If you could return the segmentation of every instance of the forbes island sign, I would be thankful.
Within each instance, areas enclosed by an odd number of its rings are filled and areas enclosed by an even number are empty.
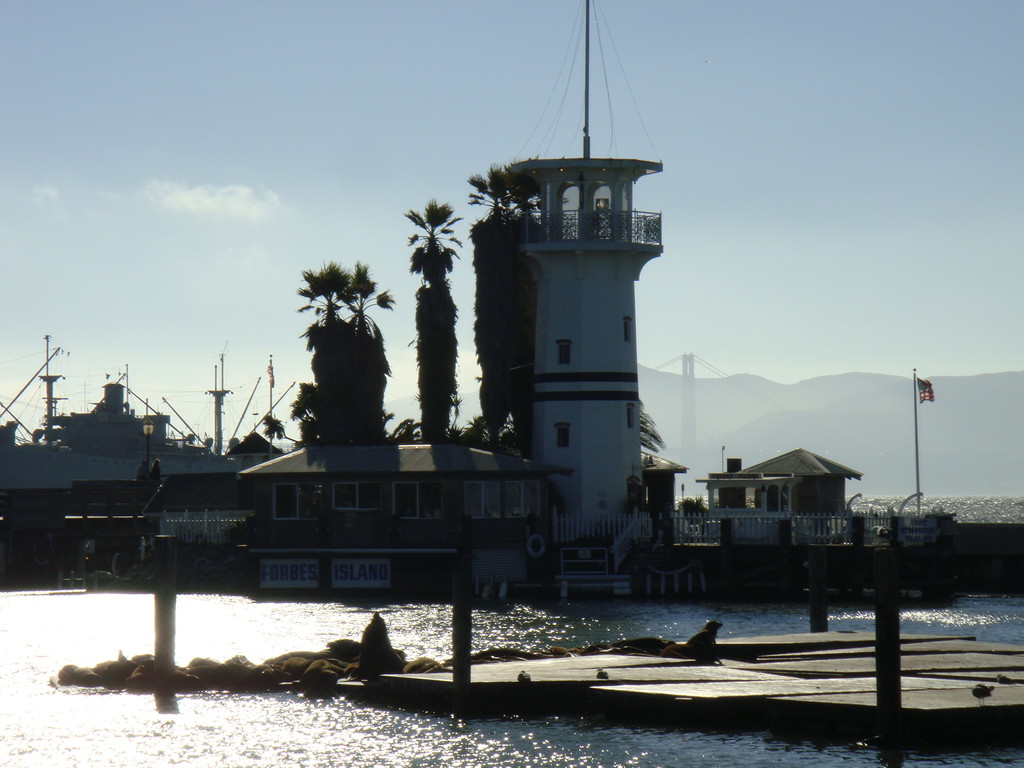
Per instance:
[[[390,560],[386,558],[337,558],[332,560],[331,567],[331,585],[335,588],[389,588],[391,584],[391,577]]]
[[[316,588],[319,583],[319,564],[317,560],[312,558],[295,558],[291,559],[262,559],[260,566],[260,587],[265,588]]]

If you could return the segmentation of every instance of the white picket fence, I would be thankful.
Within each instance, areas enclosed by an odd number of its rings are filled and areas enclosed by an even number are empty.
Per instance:
[[[774,545],[780,543],[780,521],[787,520],[791,525],[792,544],[852,545],[853,514],[829,515],[813,514],[809,515],[767,516],[752,514],[730,516],[733,543],[747,545]],[[553,526],[554,543],[566,543],[589,539],[610,539],[616,567],[637,542],[656,541],[658,537],[647,513],[556,516]],[[675,514],[671,517],[672,525],[671,541],[680,544],[718,545],[721,540],[721,519],[708,515],[685,515]],[[898,541],[904,544],[921,544],[935,541],[939,531],[937,517],[903,517],[898,518]],[[889,514],[857,515],[863,519],[864,545],[875,546],[891,540],[880,533],[893,527],[893,517]]]
[[[185,511],[183,512],[163,512],[160,517],[160,535],[175,535],[181,543],[220,544],[241,543],[243,539],[239,530],[245,523],[246,518],[252,514],[245,511]]]

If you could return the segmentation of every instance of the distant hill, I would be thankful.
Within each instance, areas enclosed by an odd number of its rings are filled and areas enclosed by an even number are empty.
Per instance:
[[[691,468],[685,478],[687,495],[704,490],[694,480],[721,469],[723,444],[726,457],[740,457],[746,466],[796,448],[806,448],[864,473],[863,481],[848,484],[849,492],[870,495],[908,495],[914,492],[914,388],[910,377],[855,373],[818,377],[787,386],[750,374],[695,381],[695,445],[684,445],[682,375],[640,367],[640,392],[647,412],[651,415],[667,445],[662,455]],[[958,377],[931,376],[937,401],[919,406],[921,486],[925,495],[1024,495],[1024,371]]]
[[[693,481],[721,468],[723,444],[726,457],[740,457],[747,466],[800,447],[828,457],[864,474],[863,480],[848,483],[848,495],[909,495],[914,492],[913,382],[908,378],[863,372],[817,377],[786,386],[749,373],[714,379],[697,378],[695,390],[696,440],[693,446],[683,446],[681,374],[639,367],[640,395],[668,447],[661,455],[690,468],[682,478],[686,495],[703,494],[704,486]],[[920,405],[921,483],[926,496],[963,495],[1024,495],[1024,371],[958,377],[931,376],[937,401]],[[406,417],[420,417],[415,397],[390,400],[385,407],[397,415],[391,426]],[[463,421],[479,412],[475,391],[464,391]]]

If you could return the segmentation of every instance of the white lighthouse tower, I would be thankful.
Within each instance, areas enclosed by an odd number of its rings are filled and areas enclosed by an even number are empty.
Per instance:
[[[539,186],[540,206],[529,222],[521,251],[525,254],[537,284],[537,313],[533,395],[533,459],[573,469],[572,475],[556,478],[565,513],[591,516],[627,510],[638,503],[642,477],[634,286],[645,264],[662,253],[660,213],[634,211],[634,185],[642,176],[662,171],[662,163],[638,159],[591,158],[589,128],[589,59],[587,55],[583,157],[529,160],[513,164],[513,170],[533,175]]]

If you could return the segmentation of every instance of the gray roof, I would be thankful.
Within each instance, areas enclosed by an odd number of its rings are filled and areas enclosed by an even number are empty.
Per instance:
[[[782,474],[791,474],[795,476],[809,476],[838,475],[850,479],[861,479],[862,473],[801,448],[789,452],[757,464],[743,468],[743,473]]]
[[[489,473],[531,473],[535,474],[568,473],[568,469],[531,461],[517,457],[454,445],[389,445],[385,446],[331,446],[307,447],[241,471],[243,476],[264,475],[338,473],[364,474],[425,473],[482,474]]]
[[[689,468],[659,456],[646,452],[642,452],[642,465],[645,472],[653,471],[670,472],[678,474],[686,473]]]

